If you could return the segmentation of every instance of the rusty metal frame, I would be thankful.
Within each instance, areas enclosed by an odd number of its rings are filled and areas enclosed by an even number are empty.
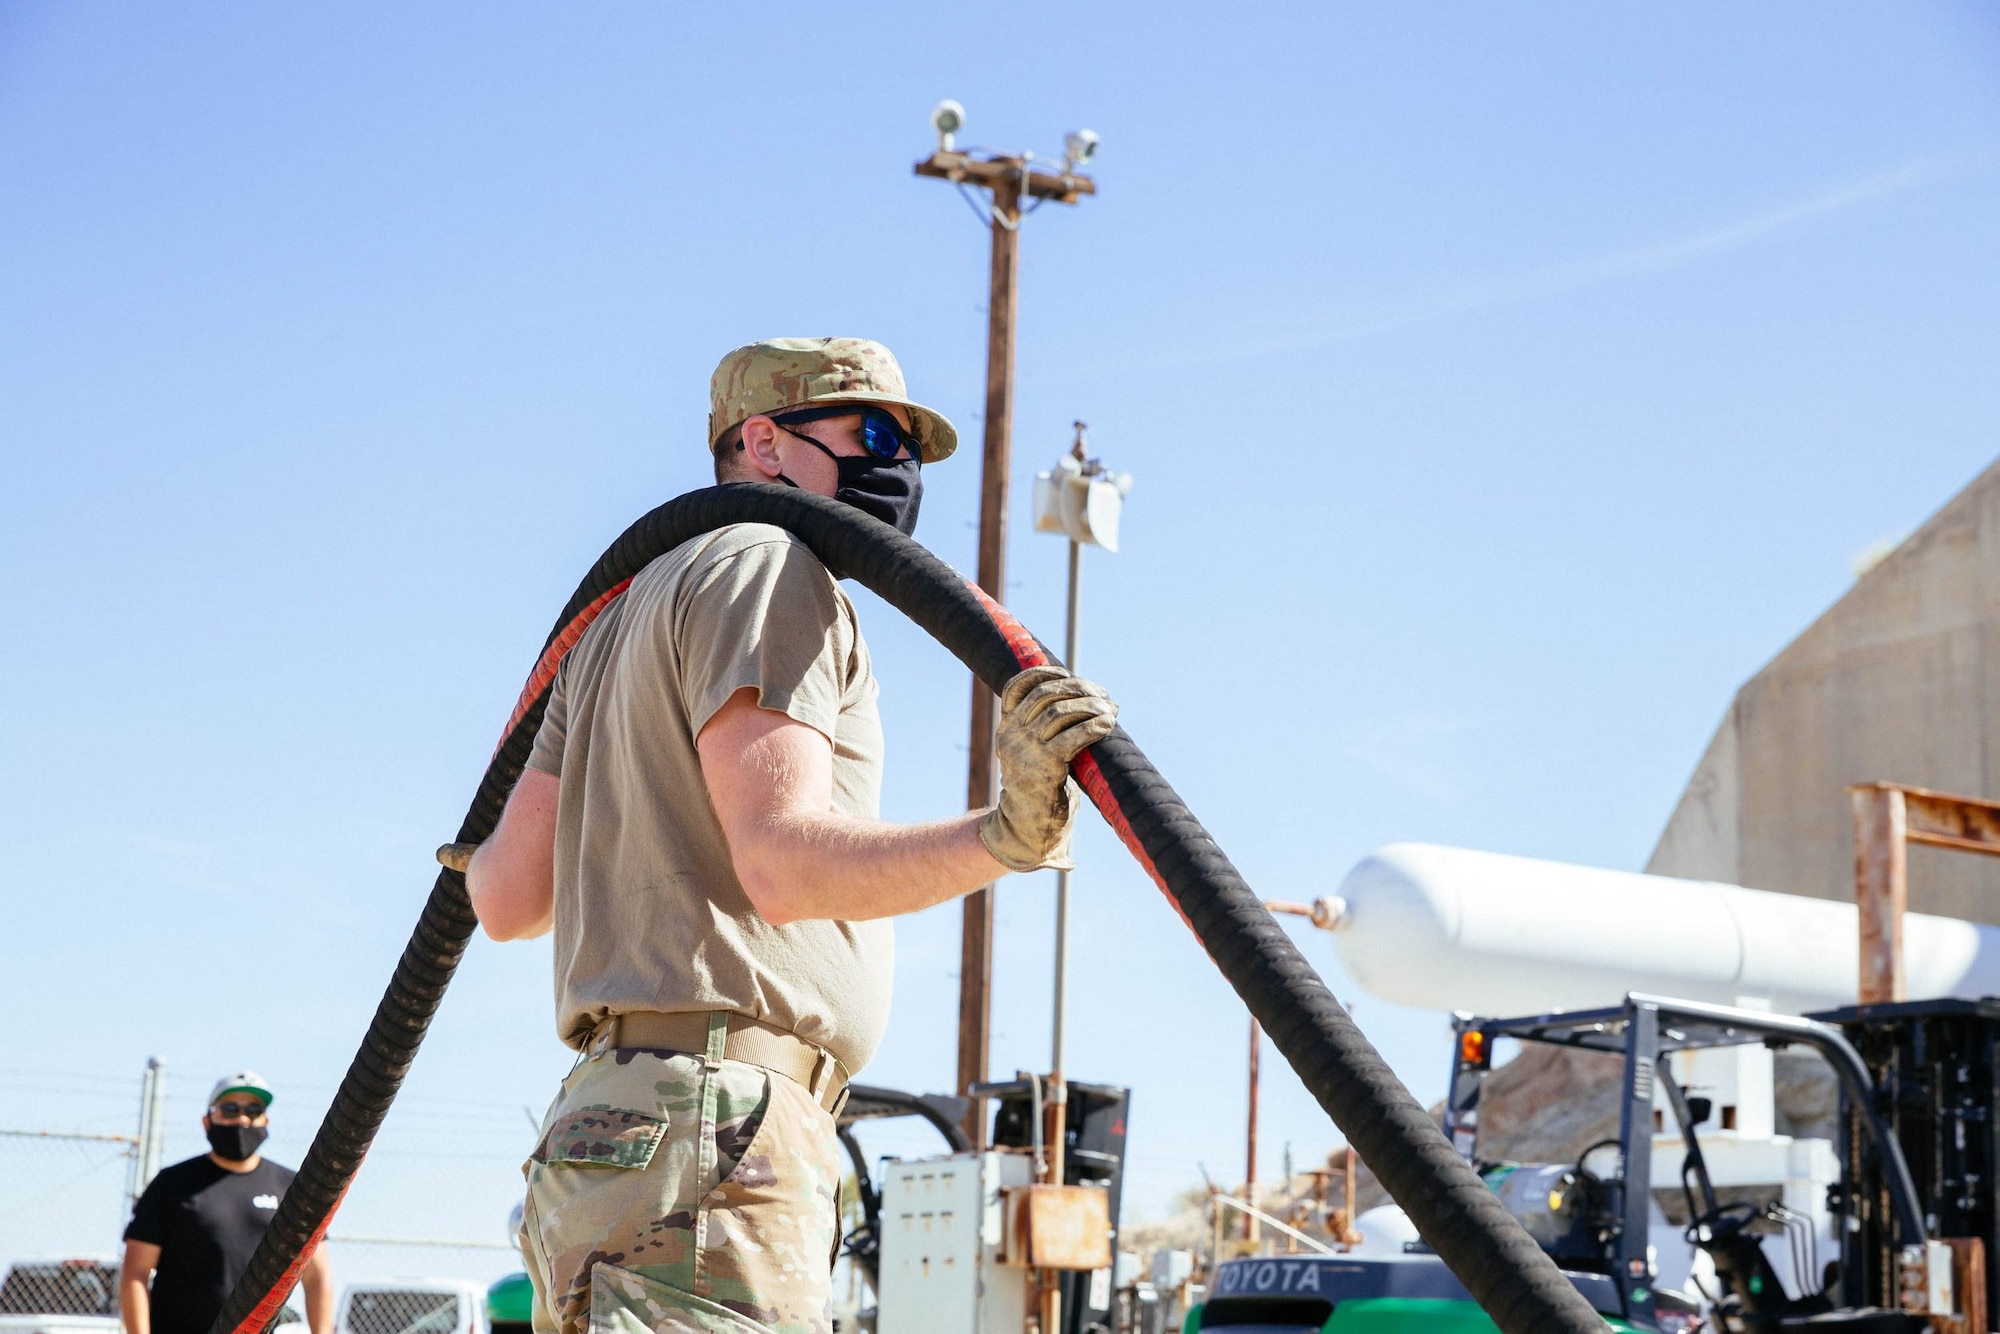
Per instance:
[[[2000,802],[1944,793],[1901,784],[1878,782],[1849,786],[1854,832],[1855,899],[1859,917],[1859,1002],[1867,1004],[1907,1000],[1902,926],[1908,899],[1908,845],[1915,844],[2000,857]]]

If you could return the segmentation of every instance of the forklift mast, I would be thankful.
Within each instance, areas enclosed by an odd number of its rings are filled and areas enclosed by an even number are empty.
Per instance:
[[[1996,1173],[2000,1173],[2000,999],[1946,999],[1866,1005],[1816,1013],[1812,1017],[1842,1029],[1874,1077],[1872,1103],[1858,1106],[1843,1086],[1841,1117],[1844,1170],[1841,1297],[1845,1305],[1894,1305],[1899,1294],[1886,1221],[1889,1185],[1875,1159],[1861,1151],[1866,1142],[1862,1113],[1867,1110],[1884,1121],[1908,1163],[1934,1236],[1950,1239],[1955,1249],[1977,1242],[1978,1258],[1968,1266],[1970,1277],[1982,1276],[1985,1313],[2000,1311],[2000,1271],[1996,1271],[1994,1250],[2000,1243],[2000,1211],[1996,1210]]]

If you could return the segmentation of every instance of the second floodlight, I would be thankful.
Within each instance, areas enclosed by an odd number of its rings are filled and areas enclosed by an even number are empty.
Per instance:
[[[945,99],[936,104],[930,114],[930,122],[938,137],[938,152],[953,152],[955,134],[964,124],[965,112],[963,106],[955,100]]]
[[[1065,137],[1066,165],[1070,169],[1091,162],[1098,148],[1101,137],[1095,132],[1086,128],[1071,132]]]

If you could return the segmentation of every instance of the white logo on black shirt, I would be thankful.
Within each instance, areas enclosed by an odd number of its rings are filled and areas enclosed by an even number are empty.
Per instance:
[[[262,1194],[253,1197],[252,1203],[255,1208],[274,1210],[278,1207],[279,1197],[273,1194]]]

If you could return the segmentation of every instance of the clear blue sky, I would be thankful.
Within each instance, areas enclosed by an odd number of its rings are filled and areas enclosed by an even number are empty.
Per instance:
[[[1625,868],[1641,865],[1734,687],[1846,588],[1855,551],[1910,530],[2000,452],[2000,12],[1988,4],[1116,6],[295,5],[232,9],[0,5],[0,669],[14,757],[0,779],[0,887],[7,905],[0,1123],[124,1131],[145,1056],[168,1059],[182,1154],[212,1075],[246,1061],[280,1083],[275,1156],[294,1162],[348,1058],[543,634],[588,561],[636,513],[704,481],[705,379],[720,352],[763,335],[853,332],[889,342],[918,393],[978,437],[986,240],[950,188],[910,177],[938,97],[966,103],[965,143],[1053,152],[1078,124],[1101,132],[1100,197],[1035,215],[1025,234],[1010,601],[1047,639],[1060,637],[1063,547],[1027,530],[1026,484],[1086,418],[1106,459],[1137,474],[1121,555],[1090,555],[1083,664],[1122,700],[1129,729],[1264,894],[1309,899],[1378,844],[1411,837]],[[1195,943],[1100,825],[1081,838],[1073,1072],[1133,1086],[1133,1204],[1150,1211],[1198,1174],[1239,1179],[1244,1014]],[[494,1238],[537,1110],[568,1062],[551,1029],[547,947],[475,945],[339,1227],[360,1232]],[[886,815],[938,817],[962,799],[967,681],[885,606],[863,599],[891,749]],[[870,1081],[936,1090],[951,1081],[957,908],[902,925],[894,1023]],[[1050,878],[1009,882],[1001,900],[995,1071],[1046,1062]],[[1442,1021],[1357,996],[1356,1015],[1423,1097],[1442,1088]],[[921,539],[970,568],[976,458],[931,469]],[[1281,1067],[1266,1096],[1267,1177],[1288,1141],[1303,1162],[1338,1138]],[[56,1240],[36,1206],[0,1186],[0,1254],[112,1240]],[[1345,993],[1326,941],[1301,941]]]

